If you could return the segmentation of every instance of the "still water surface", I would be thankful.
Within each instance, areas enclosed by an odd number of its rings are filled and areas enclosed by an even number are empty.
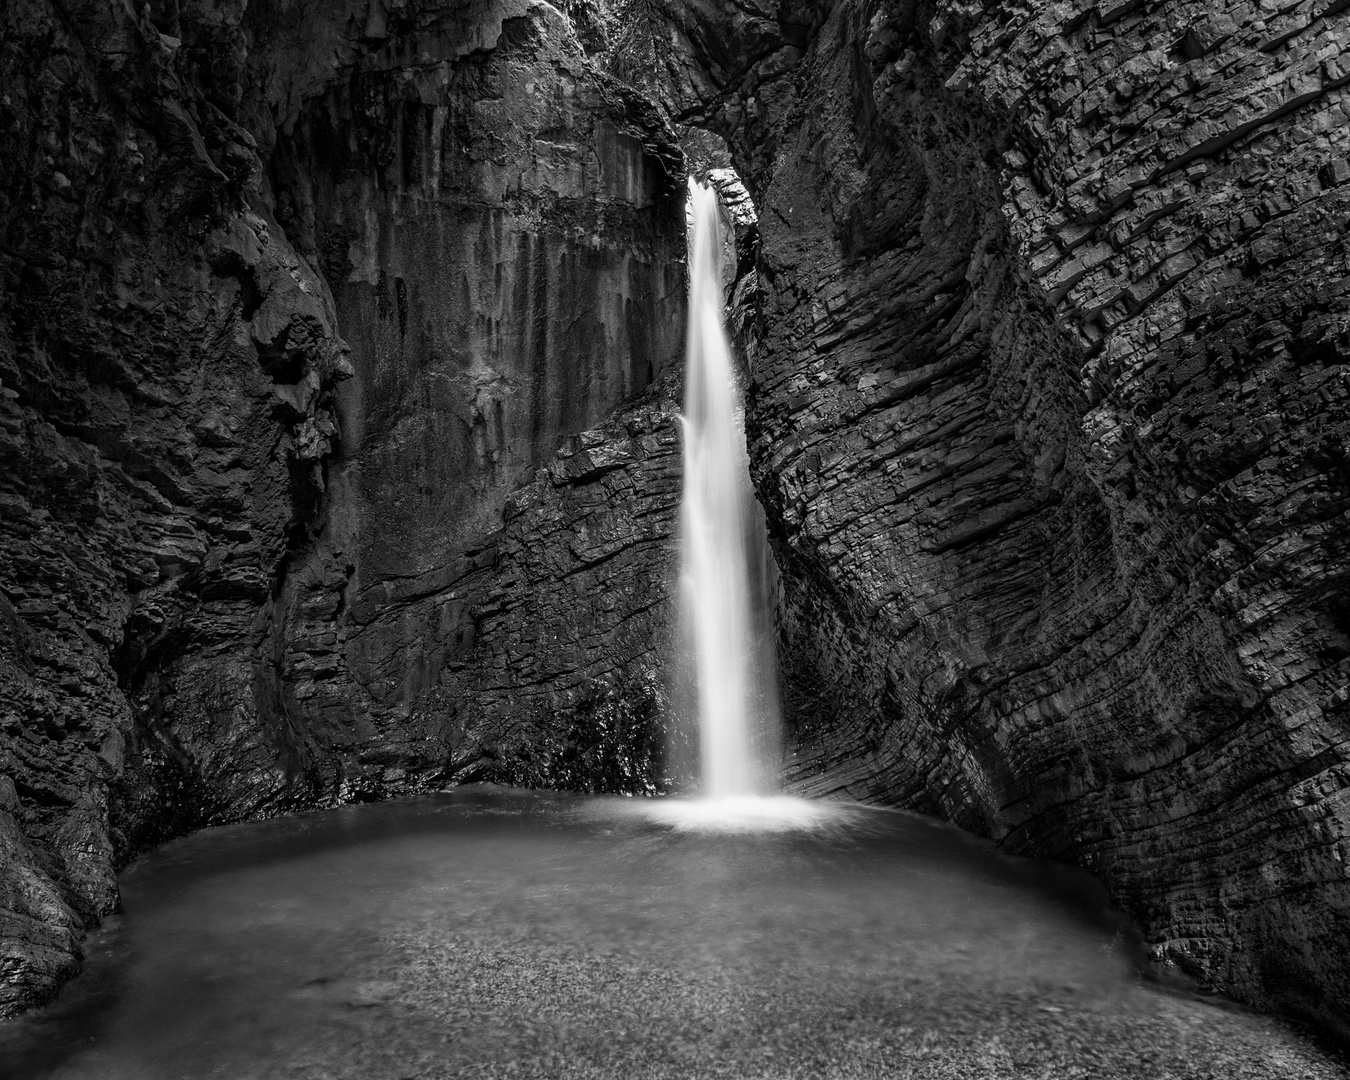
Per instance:
[[[647,818],[641,801],[470,788],[447,795],[211,830],[170,844],[137,861],[122,877],[125,912],[93,938],[85,972],[50,1009],[0,1027],[0,1074],[17,1078],[379,1080],[454,1077],[1281,1077],[1346,1078],[1350,1071],[1283,1023],[1165,990],[1149,979],[1129,924],[1108,908],[1092,879],[1065,868],[1005,857],[983,842],[909,814],[841,807],[812,831],[728,833]]]

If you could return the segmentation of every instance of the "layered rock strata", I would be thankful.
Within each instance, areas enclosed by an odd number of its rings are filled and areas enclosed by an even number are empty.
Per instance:
[[[553,777],[537,769],[553,738],[536,721],[566,730],[578,723],[572,704],[587,711],[647,678],[624,637],[652,637],[644,618],[606,643],[610,619],[567,622],[595,602],[636,614],[661,600],[665,557],[628,582],[620,558],[604,572],[584,571],[599,544],[619,549],[648,526],[618,525],[628,494],[610,488],[619,476],[584,488],[592,505],[552,508],[553,522],[516,520],[516,542],[534,546],[538,566],[503,570],[503,508],[535,504],[515,494],[568,438],[591,429],[674,367],[682,349],[684,219],[681,157],[650,105],[616,82],[597,76],[556,11],[539,6],[504,22],[495,48],[485,53],[436,23],[392,40],[360,64],[350,80],[309,104],[278,143],[275,171],[283,214],[334,284],[343,333],[352,346],[357,374],[337,396],[343,441],[331,468],[324,534],[306,558],[288,607],[281,675],[289,709],[348,755],[340,783],[370,789],[387,772],[434,768],[491,750],[486,776],[588,785],[579,774]],[[514,578],[537,573],[535,607],[504,615],[485,580],[495,570]],[[557,533],[565,519],[604,513],[595,498],[606,490],[614,499],[615,523],[590,522],[582,540]],[[667,448],[662,444],[652,484],[629,493],[649,503],[669,495]],[[438,735],[422,750],[405,741],[409,718]],[[643,458],[645,450],[595,445],[583,453],[619,454],[613,465]],[[575,579],[549,578],[547,564],[577,561]],[[577,633],[595,635],[586,648],[568,654],[563,642]],[[532,613],[562,603],[540,626]],[[583,586],[597,596],[578,603]]]
[[[0,756],[0,1013],[37,1001],[75,969],[82,927],[115,905],[115,861],[170,833],[217,821],[476,778],[643,791],[670,775],[653,742],[654,717],[670,714],[661,657],[676,494],[676,429],[665,370],[677,345],[681,198],[675,148],[650,107],[593,68],[554,9],[520,0],[293,5],[13,0],[0,39],[0,289]],[[736,278],[740,336],[750,357],[753,462],[778,548],[799,789],[903,804],[947,816],[1010,847],[1090,865],[1144,925],[1159,955],[1248,1002],[1299,1009],[1342,1032],[1350,1009],[1347,548],[1347,134],[1346,7],[1337,0],[1059,3],[843,2],[636,7],[632,33],[678,46],[650,56],[642,79],[670,112],[723,133],[760,209],[758,267]]]
[[[1297,1010],[1350,1036],[1350,839],[1350,556],[1346,536],[1350,395],[1346,241],[1350,10],[1340,3],[1145,3],[887,3],[674,9],[672,30],[686,47],[667,80],[676,110],[726,135],[760,208],[760,343],[752,365],[752,459],[784,567],[786,660],[796,697],[798,789],[886,801],[940,814],[1023,852],[1069,859],[1094,869],[1144,926],[1158,955],[1247,1002]]]

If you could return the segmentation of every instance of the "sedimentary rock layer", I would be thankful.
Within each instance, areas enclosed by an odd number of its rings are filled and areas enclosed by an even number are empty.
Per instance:
[[[275,153],[278,200],[335,289],[343,334],[352,346],[356,375],[337,395],[342,441],[331,467],[324,533],[305,557],[287,599],[280,690],[306,730],[344,750],[341,784],[370,787],[387,772],[481,768],[492,776],[551,780],[536,764],[549,757],[553,726],[566,738],[577,708],[592,709],[645,677],[630,648],[602,640],[614,621],[580,617],[594,603],[622,609],[651,638],[646,611],[660,600],[664,555],[635,586],[623,577],[627,552],[604,570],[582,572],[602,534],[615,554],[651,531],[646,524],[602,525],[598,495],[611,494],[616,523],[625,516],[626,492],[608,490],[624,473],[581,489],[584,501],[503,527],[503,508],[567,438],[590,430],[676,365],[683,317],[683,195],[680,156],[648,103],[588,65],[561,15],[542,6],[505,21],[494,49],[477,53],[437,22],[391,40],[362,62],[349,80],[307,105]],[[497,572],[533,580],[534,597],[516,618],[496,609],[505,602]],[[668,517],[671,483],[654,476],[631,495]],[[537,549],[527,563],[504,571],[511,537]],[[590,518],[595,539],[562,536],[568,518]],[[620,454],[613,466],[636,462],[642,454],[596,444],[585,452]],[[411,732],[437,731],[429,747],[416,747]],[[658,472],[672,469],[664,442]]]
[[[594,68],[555,9],[521,0],[344,0],[322,5],[10,0],[0,51],[0,1014],[42,997],[75,969],[82,928],[115,905],[115,861],[168,834],[217,821],[478,778],[640,791],[670,774],[653,743],[654,718],[670,714],[662,656],[676,493],[672,360],[678,341],[682,200],[677,150],[653,108]],[[1144,925],[1159,955],[1249,1002],[1304,1010],[1346,1034],[1350,861],[1347,292],[1349,8],[1337,1],[1055,3],[842,0],[838,3],[634,5],[624,33],[671,44],[635,75],[670,114],[722,132],[759,207],[760,258],[737,284],[738,335],[750,360],[752,460],[778,549],[799,789],[900,803],[946,816],[1011,847],[1092,866]]]
[[[1141,2],[1092,4],[840,3],[827,8],[678,6],[673,29],[688,47],[668,79],[674,109],[725,134],[759,204],[761,339],[752,364],[753,463],[780,550],[789,675],[796,688],[799,789],[895,802],[944,815],[1020,851],[1071,859],[1097,871],[1146,928],[1157,954],[1246,1001],[1300,1010],[1350,1035],[1350,841],[1350,595],[1347,222],[1350,218],[1347,40],[1350,12],[1338,4]]]

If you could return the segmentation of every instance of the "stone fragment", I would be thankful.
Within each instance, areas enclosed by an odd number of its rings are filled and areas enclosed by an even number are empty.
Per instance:
[[[1321,166],[1318,172],[1319,181],[1324,189],[1336,188],[1350,179],[1350,161],[1344,158],[1337,158]]]
[[[1225,12],[1201,18],[1189,27],[1182,41],[1182,48],[1188,58],[1195,60],[1212,52],[1237,31],[1239,27],[1232,17]]]

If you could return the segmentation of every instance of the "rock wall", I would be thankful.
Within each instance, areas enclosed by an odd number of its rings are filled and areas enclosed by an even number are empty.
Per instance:
[[[346,82],[307,105],[275,154],[278,198],[335,289],[343,333],[352,346],[357,375],[338,394],[341,449],[332,465],[324,531],[297,577],[299,592],[289,596],[281,674],[287,709],[346,748],[340,783],[370,791],[403,771],[485,768],[490,776],[533,776],[524,761],[548,756],[549,735],[522,720],[527,715],[567,730],[575,707],[644,681],[628,649],[598,639],[569,657],[546,644],[529,618],[516,625],[499,614],[502,508],[569,437],[592,428],[673,366],[682,348],[684,219],[681,156],[649,104],[589,66],[561,14],[541,6],[505,22],[492,51],[469,51],[459,32],[424,26],[373,51]],[[509,744],[526,757],[474,765],[486,745],[505,755]],[[429,740],[422,748],[404,744],[410,717]],[[479,671],[501,667],[503,648],[516,657],[516,673]],[[603,574],[583,574],[582,580],[605,592]],[[601,618],[584,629],[598,635],[611,623]],[[659,590],[664,564],[645,576]],[[658,596],[638,595],[630,603],[647,608]],[[609,590],[619,604],[619,574]]]
[[[672,715],[663,658],[676,486],[674,396],[683,224],[678,151],[654,109],[594,68],[555,9],[523,0],[342,0],[326,5],[10,0],[0,44],[0,814],[0,1014],[41,999],[76,969],[82,928],[116,905],[116,862],[172,833],[217,821],[478,779],[650,791],[677,768],[655,745],[656,718]],[[673,47],[651,57],[640,80],[669,114],[723,134],[758,204],[759,264],[735,284],[750,367],[752,458],[778,552],[798,789],[910,805],[991,835],[1012,849],[1089,865],[1145,926],[1158,955],[1248,1002],[1301,1011],[1349,1035],[1350,822],[1346,224],[1350,219],[1348,8],[1340,0],[1019,4],[1014,0],[840,0],[836,3],[632,6]]]
[[[1250,1003],[1296,1010],[1350,1036],[1350,839],[1350,557],[1346,525],[1350,408],[1347,263],[1350,9],[1334,4],[1140,2],[1026,5],[995,0],[674,8],[671,31],[684,45],[667,76],[672,109],[727,136],[760,209],[760,341],[752,363],[752,458],[783,566],[786,661],[795,696],[798,790],[899,803],[945,816],[1019,851],[1071,860],[1094,869],[1145,927],[1158,956]]]
[[[208,0],[130,5],[93,0],[17,0],[4,8],[0,47],[0,506],[0,1016],[42,1000],[77,969],[83,928],[116,907],[115,866],[151,843],[205,824],[452,782],[461,775],[636,791],[659,781],[663,763],[651,737],[672,513],[674,428],[661,377],[679,340],[683,197],[678,150],[651,108],[588,65],[559,14],[528,2],[277,5]]]
[[[233,121],[228,71],[192,82],[183,41],[119,6],[20,0],[6,6],[0,49],[0,154],[4,161],[0,216],[0,641],[0,1015],[39,997],[76,969],[81,929],[116,906],[115,860],[174,825],[174,791],[159,808],[109,797],[131,761],[136,772],[154,771],[178,752],[147,713],[137,721],[126,697],[127,679],[167,649],[228,658],[248,653],[292,524],[304,518],[325,440],[314,428],[335,381],[349,372],[326,288],[277,229],[259,192],[261,169],[253,138]],[[233,661],[221,662],[214,674],[227,680]]]

